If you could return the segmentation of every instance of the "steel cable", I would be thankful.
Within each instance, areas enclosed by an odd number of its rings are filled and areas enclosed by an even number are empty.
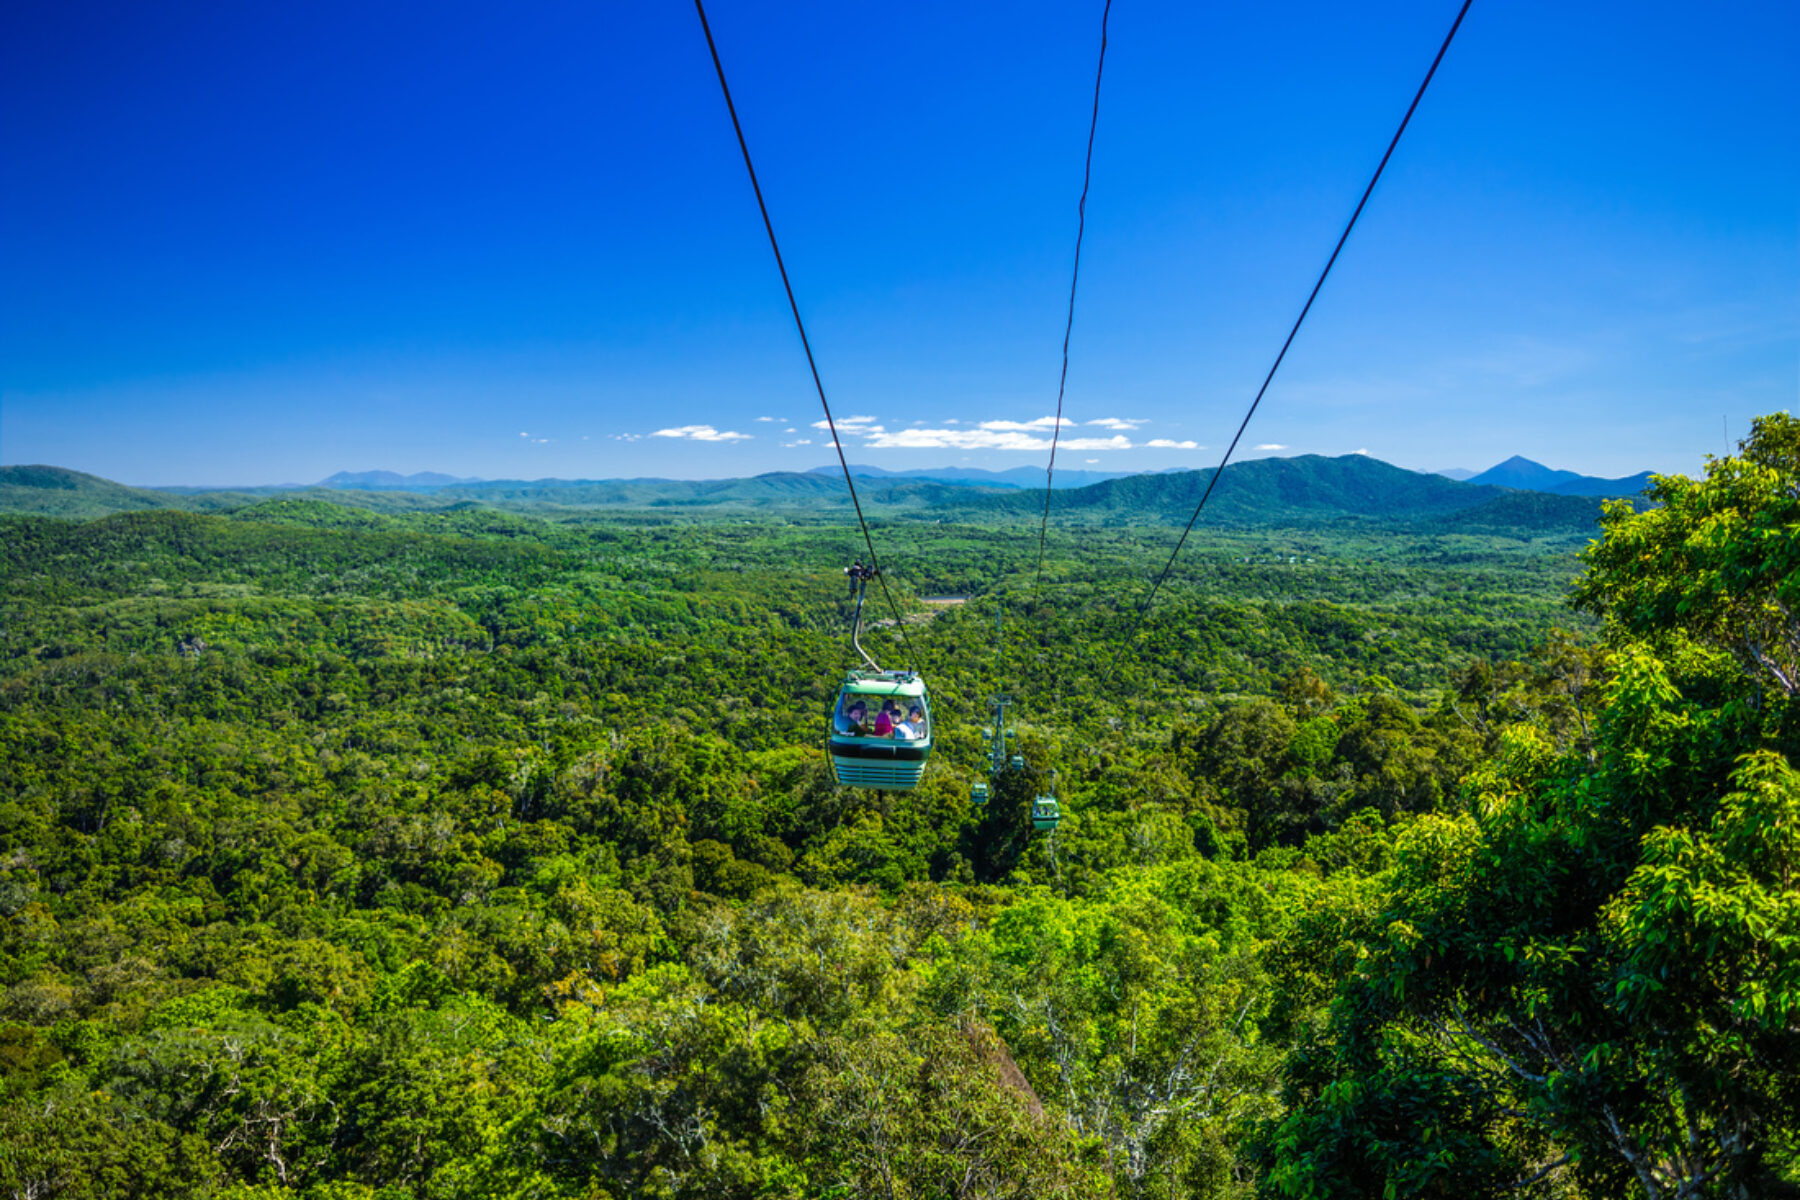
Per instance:
[[[1082,246],[1085,233],[1085,211],[1090,187],[1093,152],[1100,106],[1101,88],[1108,40],[1107,35],[1112,0],[1106,0],[1102,15],[1100,47],[1096,71],[1092,109],[1084,163],[1083,183],[1078,206],[1078,226],[1069,296],[1052,443],[1046,474],[1046,486],[1033,593],[1034,605],[1040,596],[1056,456],[1062,422]]]
[[[909,658],[913,652],[906,628],[889,589],[873,544],[872,536],[853,481],[816,362],[747,144],[702,0],[695,0],[697,12],[780,275],[791,311],[864,539],[872,567]],[[912,669],[918,666],[917,661],[908,664]]]
[[[1205,506],[1331,271],[1472,4],[1472,0],[1464,0],[1462,6],[1318,278],[1216,469],[1212,473],[1197,505],[1174,549],[1141,607],[1101,682],[1103,687],[1108,683],[1141,626],[1162,585],[1166,580]]]

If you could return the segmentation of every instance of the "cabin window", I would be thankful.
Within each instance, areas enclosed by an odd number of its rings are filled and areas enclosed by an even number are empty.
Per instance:
[[[924,698],[851,692],[843,692],[834,715],[833,730],[837,734],[898,740],[926,740],[929,736],[929,716]]]

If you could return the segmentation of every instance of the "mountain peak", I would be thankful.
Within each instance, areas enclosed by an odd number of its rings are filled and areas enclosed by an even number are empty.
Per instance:
[[[1576,472],[1553,469],[1521,455],[1514,455],[1499,464],[1471,477],[1470,482],[1521,489],[1546,490],[1550,485],[1579,477]]]
[[[1514,455],[1503,462],[1469,478],[1466,482],[1522,490],[1532,490],[1558,494],[1621,497],[1637,494],[1648,484],[1650,472],[1617,479],[1605,479],[1567,470],[1553,469],[1520,455]]]

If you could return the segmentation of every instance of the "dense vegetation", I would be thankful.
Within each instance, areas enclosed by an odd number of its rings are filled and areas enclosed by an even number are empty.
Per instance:
[[[841,567],[860,547],[840,518],[359,506],[252,496],[212,514],[150,509],[85,521],[0,517],[0,930],[0,1193],[31,1197],[1096,1196],[1769,1195],[1793,1184],[1800,1147],[1800,775],[1800,425],[1775,417],[1702,481],[1663,481],[1648,512],[1614,505],[1584,566],[1561,531],[1504,537],[1479,520],[1248,527],[1207,535],[1138,630],[1131,621],[1171,531],[1101,523],[1055,542],[1041,590],[1022,525],[927,522],[894,512],[877,531],[904,620],[869,636],[884,658],[928,671],[940,748],[918,792],[886,795],[834,788],[819,747],[836,679],[849,663]],[[1015,694],[1028,767],[1001,775],[985,811],[969,805],[987,696]],[[1068,816],[1053,837],[1031,834],[1024,806],[1051,776]]]

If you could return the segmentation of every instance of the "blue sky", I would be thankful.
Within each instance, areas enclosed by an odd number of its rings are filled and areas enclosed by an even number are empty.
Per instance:
[[[823,465],[832,455],[695,18],[686,5],[105,5],[25,2],[14,7],[0,62],[0,462],[50,462],[137,484],[308,482],[340,469],[436,470],[485,477],[725,476]],[[1793,406],[1800,370],[1800,11],[1793,4],[1477,3],[1245,442],[1254,453],[1368,453],[1411,468],[1484,467],[1514,453],[1592,474],[1696,469],[1759,413]],[[1100,3],[755,4],[717,0],[709,10],[834,406],[851,423],[850,458],[888,467],[1038,464],[1054,400]],[[1457,7],[1447,0],[1219,6],[1116,0],[1068,389],[1065,466],[1121,470],[1211,465],[1251,396]]]

